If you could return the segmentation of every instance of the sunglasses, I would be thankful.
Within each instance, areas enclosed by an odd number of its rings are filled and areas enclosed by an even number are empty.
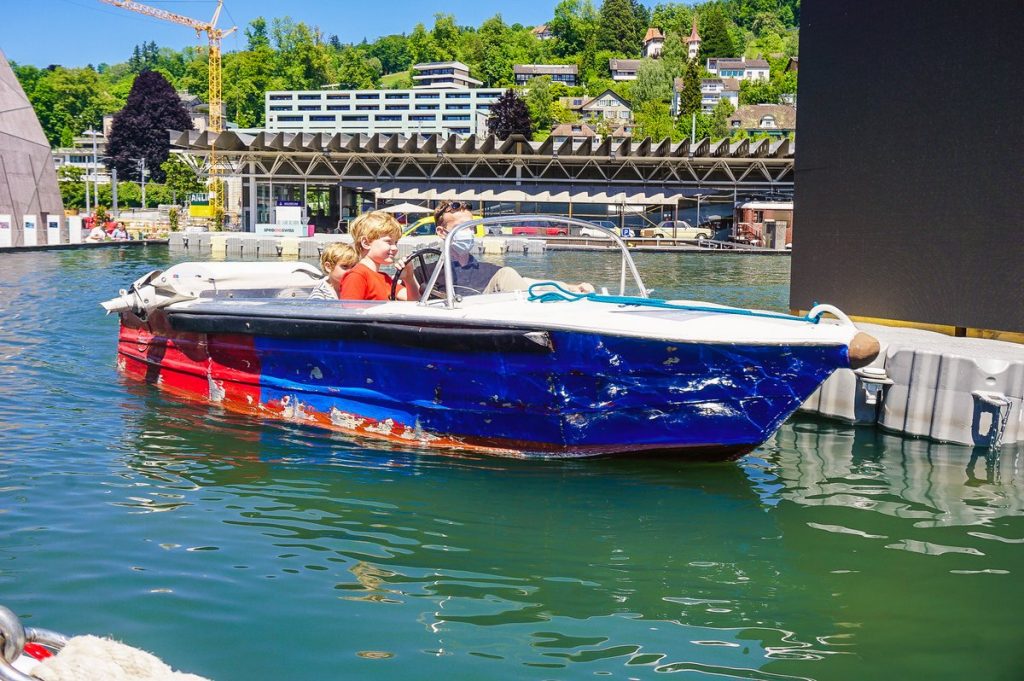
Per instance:
[[[442,203],[438,210],[439,214],[447,212],[457,212],[463,210],[467,210],[471,209],[469,202],[454,201]]]

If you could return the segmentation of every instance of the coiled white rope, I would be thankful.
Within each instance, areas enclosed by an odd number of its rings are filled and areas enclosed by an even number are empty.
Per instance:
[[[17,616],[7,608],[0,606],[0,681],[209,681],[196,675],[175,671],[152,654],[113,640],[94,636],[79,636],[68,639],[47,630],[24,628]],[[28,643],[38,643],[56,654],[36,662],[24,651]]]

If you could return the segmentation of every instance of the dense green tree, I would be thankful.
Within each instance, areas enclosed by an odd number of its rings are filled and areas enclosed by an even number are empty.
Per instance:
[[[779,93],[775,83],[768,79],[764,80],[745,80],[740,83],[739,104],[744,105],[767,103],[775,104],[778,103]]]
[[[600,17],[597,35],[597,48],[621,53],[632,56],[639,56],[642,39],[647,27],[646,12],[635,0],[604,0],[600,10]]]
[[[528,30],[523,28],[515,29],[506,24],[499,13],[484,22],[478,32],[483,46],[483,58],[478,67],[477,75],[490,87],[505,87],[513,84],[513,65],[520,63],[531,63],[531,37]]]
[[[58,184],[62,199],[64,208],[85,208],[85,184],[84,180],[85,170],[79,167],[66,165],[57,169]]]
[[[503,140],[514,134],[522,135],[530,138],[532,134],[532,123],[529,112],[525,103],[514,90],[509,89],[499,97],[491,107],[488,120],[488,127],[489,133],[495,135],[498,139]]]
[[[632,83],[632,101],[634,108],[638,108],[649,102],[669,102],[672,96],[672,79],[661,60],[647,59],[642,62],[638,71],[636,80]]]
[[[343,48],[340,57],[337,82],[340,89],[373,89],[379,87],[382,73],[382,69],[380,61],[373,57],[366,58],[363,51],[351,46]]]
[[[145,71],[136,78],[125,107],[114,116],[108,143],[106,164],[108,168],[114,168],[125,177],[136,171],[138,159],[145,158],[147,168],[154,181],[161,182],[165,174],[160,166],[167,158],[170,144],[168,130],[184,131],[193,129],[191,118],[174,89],[163,76],[155,72]]]
[[[49,142],[54,146],[71,146],[73,138],[89,128],[97,128],[101,123],[103,114],[116,110],[117,103],[101,85],[99,76],[93,69],[66,69],[62,67],[55,67],[44,72],[35,80],[33,89],[26,91]]]
[[[274,63],[274,52],[268,45],[258,49],[226,54],[223,61],[223,99],[226,107],[228,119],[243,127],[258,127],[264,123],[265,92],[269,90],[282,89],[283,84],[277,75]]]
[[[435,15],[435,22],[431,34],[435,45],[436,45],[442,61],[453,60],[457,58],[457,52],[460,34],[454,15],[441,13]]]
[[[661,55],[661,59],[668,74],[673,77],[679,77],[684,73],[688,57],[688,45],[684,40],[683,34],[675,31],[669,31],[665,36],[665,41]]]
[[[443,53],[439,48],[434,40],[433,35],[427,32],[422,23],[417,23],[408,38],[407,47],[411,64],[425,63],[441,61]]]
[[[715,5],[709,5],[704,8],[700,17],[699,32],[702,40],[700,47],[700,58],[702,62],[711,57],[737,57],[737,51],[730,32],[729,21],[719,6]]]
[[[701,110],[701,102],[702,98],[701,89],[701,81],[703,70],[699,65],[697,60],[692,60],[687,63],[686,70],[683,77],[683,86],[680,95],[680,100],[679,113],[683,118]]]
[[[311,28],[303,22],[295,23],[288,17],[280,19],[274,19],[271,33],[277,50],[277,70],[283,81],[284,87],[288,89],[317,89],[329,83],[335,82],[332,54],[333,50],[325,43],[319,30]]]
[[[674,2],[656,4],[651,13],[651,25],[659,28],[666,34],[671,31],[688,37],[691,29],[692,15],[692,9],[685,4]]]
[[[188,199],[190,195],[202,192],[206,189],[204,182],[199,178],[193,169],[179,155],[171,154],[161,166],[165,176],[165,185],[172,195],[172,202],[183,205]]]
[[[270,48],[270,39],[268,33],[268,27],[266,19],[261,16],[252,20],[245,30],[245,34],[247,41],[247,50],[254,51],[266,48]]]
[[[546,76],[531,79],[528,83],[525,100],[532,124],[534,133],[548,133],[552,125],[551,109],[553,101],[551,77]]]
[[[555,8],[554,15],[547,25],[554,38],[553,52],[558,56],[563,57],[578,55],[596,49],[596,38],[599,25],[598,15],[591,0],[561,0]]]
[[[668,105],[662,102],[652,100],[645,103],[634,111],[636,124],[633,135],[634,139],[638,140],[649,136],[655,143],[675,135],[675,126],[669,111]]]
[[[394,34],[384,36],[371,43],[368,49],[370,55],[380,61],[384,74],[394,73],[408,69],[411,63],[411,59],[408,46],[408,40],[403,34]]]

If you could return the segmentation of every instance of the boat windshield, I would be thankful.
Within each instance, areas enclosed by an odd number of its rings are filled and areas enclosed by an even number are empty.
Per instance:
[[[601,224],[568,217],[548,215],[507,215],[487,218],[476,218],[460,224],[447,233],[439,257],[440,267],[435,267],[421,293],[420,305],[427,304],[435,288],[444,291],[445,306],[452,309],[457,301],[451,268],[447,265],[451,259],[452,243],[456,236],[465,231],[476,232],[478,226],[483,226],[486,233],[502,233],[510,226],[519,226],[513,228],[513,234],[516,238],[541,239],[554,235],[567,235],[578,233],[581,229],[598,230],[614,242],[620,250],[621,260],[618,295],[625,296],[627,292],[627,279],[631,279],[640,297],[647,297],[647,291],[626,245],[615,231]],[[533,232],[522,225],[532,226]]]

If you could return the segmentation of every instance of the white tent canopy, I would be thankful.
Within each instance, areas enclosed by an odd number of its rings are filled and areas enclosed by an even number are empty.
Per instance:
[[[419,214],[433,213],[432,209],[406,202],[399,204],[385,207],[380,209],[384,212],[395,214],[401,213],[404,214],[412,214],[421,213]]]

